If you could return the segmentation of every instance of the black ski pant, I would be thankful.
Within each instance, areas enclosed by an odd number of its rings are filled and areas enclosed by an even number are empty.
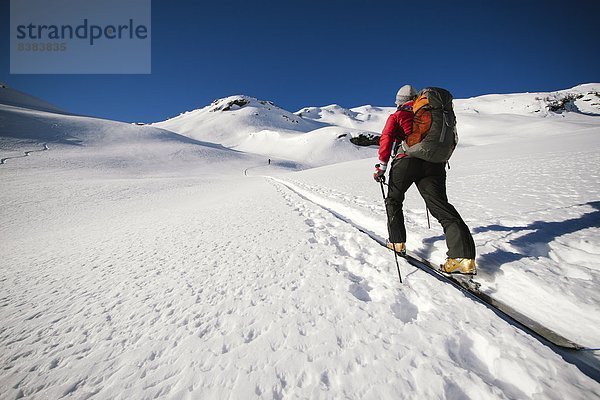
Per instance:
[[[448,249],[447,255],[451,258],[475,258],[475,245],[471,233],[458,212],[448,201],[446,190],[446,176],[445,163],[433,163],[417,158],[404,157],[396,159],[392,162],[389,174],[389,189],[386,201],[386,208],[388,216],[388,223],[389,241],[395,243],[406,242],[406,231],[403,213],[403,203],[406,192],[413,183],[415,183],[431,214],[439,221],[443,228]]]

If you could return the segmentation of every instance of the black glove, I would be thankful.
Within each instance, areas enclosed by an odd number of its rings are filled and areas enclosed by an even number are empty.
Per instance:
[[[381,163],[380,165],[379,163],[375,165],[376,171],[373,176],[375,181],[377,182],[381,182],[385,183],[385,173],[387,166],[388,165]]]

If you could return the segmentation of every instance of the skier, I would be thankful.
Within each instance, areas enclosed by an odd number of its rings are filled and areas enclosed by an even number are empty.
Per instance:
[[[374,178],[377,182],[385,181],[385,173],[392,151],[399,153],[393,157],[389,174],[388,194],[385,200],[387,213],[389,238],[387,247],[402,255],[406,255],[406,232],[402,207],[406,192],[413,183],[415,183],[430,212],[442,225],[446,238],[448,258],[441,268],[446,273],[476,274],[475,255],[475,245],[469,229],[457,211],[448,201],[446,190],[446,178],[445,163],[435,163],[407,155],[402,149],[401,144],[412,132],[413,118],[413,103],[417,96],[415,89],[410,85],[405,85],[397,91],[396,100],[397,111],[389,116],[380,138],[379,159]]]

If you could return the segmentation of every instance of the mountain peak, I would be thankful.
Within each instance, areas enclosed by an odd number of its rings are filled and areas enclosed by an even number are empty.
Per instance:
[[[245,95],[234,95],[214,100],[208,107],[210,112],[237,110],[247,106],[263,109],[271,110],[272,109],[281,109],[272,102],[273,101],[260,100],[254,97]]]

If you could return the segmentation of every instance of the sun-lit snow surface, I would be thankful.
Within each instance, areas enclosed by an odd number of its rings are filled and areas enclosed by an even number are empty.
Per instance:
[[[345,109],[337,104],[321,107],[306,107],[295,113],[303,118],[329,124],[351,128],[370,131],[380,133],[388,116],[393,112],[393,108],[385,107],[381,108],[367,105],[350,109]]]
[[[162,130],[89,118],[50,114],[0,106],[0,159],[25,150],[48,149],[0,164],[0,236],[0,330],[0,398],[313,398],[388,399],[409,398],[588,399],[600,397],[600,385],[531,337],[456,290],[403,263],[404,285],[399,285],[391,254],[349,224],[342,221],[279,182],[290,183],[316,201],[349,217],[352,222],[385,236],[383,206],[378,185],[371,181],[373,158],[290,174],[283,169],[295,164],[276,160],[268,167],[265,158],[207,145]],[[449,195],[475,234],[479,250],[480,276],[489,291],[589,346],[598,347],[599,205],[600,177],[598,153],[600,129],[595,117],[571,112],[562,115],[535,116],[562,133],[575,126],[566,144],[560,135],[532,130],[516,144],[509,135],[519,135],[517,123],[490,144],[460,146],[455,154],[449,174]],[[406,201],[409,247],[435,261],[443,260],[445,248],[438,225],[428,231],[421,199],[411,190]],[[493,130],[498,120],[480,110],[480,130]],[[469,131],[460,137],[469,142]]]
[[[454,106],[457,117],[461,145],[477,145],[513,141],[523,138],[531,138],[570,134],[574,131],[598,126],[595,119],[581,119],[581,115],[600,116],[600,84],[584,84],[571,89],[547,93],[528,93],[489,95],[466,99],[454,99]],[[295,113],[303,118],[325,123],[380,133],[388,116],[395,110],[391,107],[379,107],[365,106],[347,109],[334,104],[323,107],[306,107]],[[560,105],[564,100],[564,111],[550,112],[551,105]]]
[[[218,144],[201,142],[163,129],[82,116],[41,111],[37,108],[51,109],[54,105],[39,107],[41,100],[33,98],[29,99],[19,94],[18,98],[24,107],[0,104],[0,164],[15,163],[17,158],[22,158],[27,154],[38,157],[42,156],[41,152],[49,148],[59,151],[43,155],[48,167],[76,165],[82,167],[113,170],[123,173],[131,173],[138,168],[142,171],[153,171],[158,174],[165,173],[171,170],[187,169],[191,171],[200,166],[212,165],[217,174],[222,163],[235,163],[237,169],[244,168],[248,163],[256,162],[259,157],[230,150]],[[11,93],[19,93],[9,88],[0,89],[0,98],[11,98]]]
[[[377,149],[356,146],[349,141],[354,136],[368,132],[367,128],[358,129],[351,126],[336,126],[304,118],[280,108],[270,102],[259,100],[252,97],[239,95],[217,100],[207,107],[184,113],[174,118],[153,125],[199,140],[221,144],[234,149],[263,155],[273,158],[281,158],[295,161],[314,166],[374,156]]]

